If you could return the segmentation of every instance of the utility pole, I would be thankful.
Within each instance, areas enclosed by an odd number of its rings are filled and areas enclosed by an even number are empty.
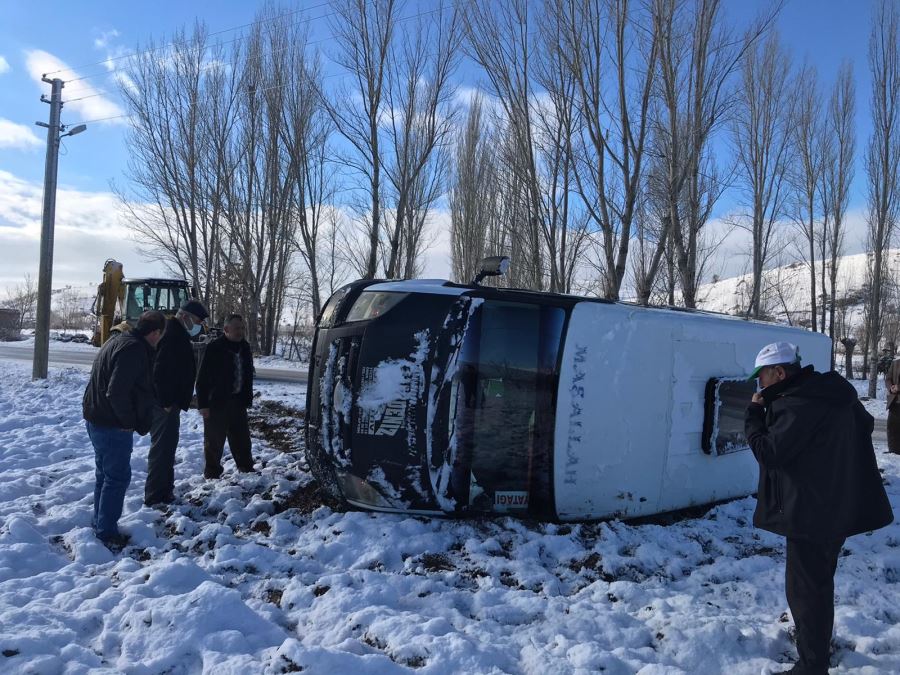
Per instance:
[[[51,97],[49,102],[44,94],[40,100],[50,104],[49,124],[36,123],[47,128],[47,147],[46,151],[38,284],[34,351],[32,379],[46,379],[48,370],[49,332],[51,301],[52,273],[58,155],[60,136],[60,118],[62,105],[61,94],[64,83],[60,78],[49,79],[43,75],[42,80],[52,85]]]
[[[66,127],[60,124],[61,111],[63,104],[61,96],[64,83],[60,78],[48,79],[45,74],[41,80],[52,85],[50,100],[43,94],[40,100],[50,105],[49,123],[36,122],[37,126],[47,127],[47,148],[46,152],[40,252],[33,366],[32,379],[46,379],[48,370],[49,348],[49,325],[50,321],[54,235],[59,144],[62,137],[76,134],[86,130],[86,125],[79,125],[68,133],[62,134]]]

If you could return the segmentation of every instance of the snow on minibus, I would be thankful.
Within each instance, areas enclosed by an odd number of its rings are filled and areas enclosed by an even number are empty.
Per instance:
[[[484,275],[501,273],[505,261],[488,259],[485,269],[471,285],[438,280],[360,281],[345,286],[329,298],[316,324],[307,395],[306,443],[310,467],[321,484],[351,505],[372,510],[452,516],[499,514],[560,521],[644,516],[749,495],[757,488],[758,466],[743,436],[743,415],[755,385],[747,380],[757,351],[767,343],[783,340],[798,344],[803,361],[821,370],[829,366],[831,343],[826,336],[797,328],[696,311],[655,308],[559,294],[483,287],[477,284]]]

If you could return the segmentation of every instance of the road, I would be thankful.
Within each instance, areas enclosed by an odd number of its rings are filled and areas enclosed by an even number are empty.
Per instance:
[[[86,367],[91,365],[98,351],[75,351],[50,347],[49,360],[52,365],[72,365]],[[268,381],[306,383],[308,378],[308,372],[303,369],[285,369],[256,367],[256,379]],[[33,361],[33,348],[16,346],[0,345],[0,359],[6,359]]]
[[[95,351],[76,351],[50,348],[50,363],[56,365],[65,365],[88,366],[92,363],[96,353]],[[256,379],[269,381],[307,383],[308,373],[304,370],[264,368],[256,367]],[[0,359],[14,359],[31,361],[33,357],[31,348],[4,345],[0,345]],[[877,443],[886,444],[886,419],[876,419],[873,440]]]

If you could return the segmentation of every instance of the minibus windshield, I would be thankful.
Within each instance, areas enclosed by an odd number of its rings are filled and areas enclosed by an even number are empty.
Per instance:
[[[447,439],[455,463],[453,493],[458,505],[468,509],[482,511],[504,511],[527,510],[531,502],[549,500],[549,470],[554,432],[556,391],[558,384],[558,360],[566,311],[559,307],[519,302],[486,300],[474,306],[462,338],[448,400]]]

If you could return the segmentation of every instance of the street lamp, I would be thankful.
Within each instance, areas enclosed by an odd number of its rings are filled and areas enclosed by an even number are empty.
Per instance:
[[[61,134],[60,138],[67,136],[73,136],[83,132],[88,128],[85,124],[80,124],[71,129],[67,133]],[[66,125],[61,125],[60,130],[63,131],[66,129]]]

